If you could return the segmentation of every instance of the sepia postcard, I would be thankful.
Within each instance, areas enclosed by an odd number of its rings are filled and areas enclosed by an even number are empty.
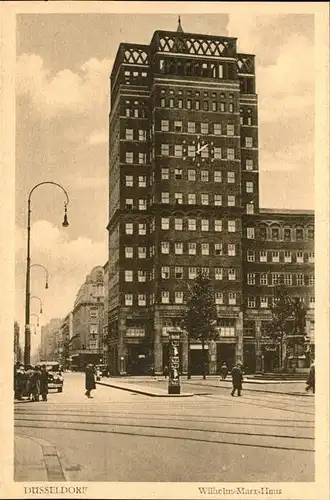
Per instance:
[[[1,281],[3,292],[1,316],[2,350],[0,367],[1,437],[0,498],[205,499],[312,500],[329,498],[329,8],[326,3],[135,2],[53,1],[43,2],[5,2],[0,5],[1,103]]]

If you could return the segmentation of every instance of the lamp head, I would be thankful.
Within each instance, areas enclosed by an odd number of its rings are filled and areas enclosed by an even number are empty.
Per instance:
[[[62,225],[64,227],[68,227],[69,225],[67,217],[67,206],[65,203],[65,208],[64,219]]]
[[[42,306],[40,306],[40,314],[42,314],[43,313]]]
[[[45,289],[48,289],[49,288],[48,284],[48,280],[46,277]]]

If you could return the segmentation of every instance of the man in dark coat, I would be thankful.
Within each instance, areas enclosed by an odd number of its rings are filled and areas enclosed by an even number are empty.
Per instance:
[[[234,396],[236,389],[237,391],[237,395],[241,397],[242,384],[243,378],[243,374],[242,367],[241,363],[236,363],[236,365],[231,369],[232,381],[233,388],[231,394],[233,396]]]
[[[95,370],[94,365],[90,364],[89,363],[86,367],[85,374],[85,387],[86,391],[85,394],[88,398],[92,398],[91,393],[90,395],[91,391],[92,390],[96,389],[95,376]]]
[[[42,365],[40,375],[40,392],[43,401],[47,401],[48,389],[48,373],[45,365]]]
[[[19,362],[17,362],[15,366],[14,373],[14,381],[15,399],[20,400],[22,399],[22,397],[24,389],[24,370],[23,365]]]

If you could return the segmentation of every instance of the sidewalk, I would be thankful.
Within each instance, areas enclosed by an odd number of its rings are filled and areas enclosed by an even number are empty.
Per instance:
[[[181,392],[181,394],[168,394],[168,390],[167,387],[159,387],[151,385],[153,381],[154,383],[158,379],[154,379],[148,383],[148,381],[140,381],[137,383],[133,383],[129,380],[125,379],[114,379],[103,377],[101,381],[97,381],[96,384],[102,385],[134,393],[139,394],[145,395],[153,397],[170,397],[174,398],[187,397],[191,397],[195,394],[189,392]]]

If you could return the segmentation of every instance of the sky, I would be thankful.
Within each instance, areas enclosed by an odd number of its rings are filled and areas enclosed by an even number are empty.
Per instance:
[[[60,183],[69,194],[68,217],[70,225],[65,230],[62,225],[65,196],[61,189],[46,185],[36,189],[32,195],[31,232],[31,262],[45,265],[49,273],[49,290],[44,290],[44,271],[34,267],[31,276],[31,294],[40,297],[44,305],[40,323],[44,324],[54,317],[64,317],[72,308],[78,290],[93,267],[107,261],[108,185],[108,145],[109,77],[119,42],[149,44],[155,30],[177,30],[177,14],[151,14],[135,15],[113,14],[23,14],[17,16],[16,63],[16,279],[15,315],[23,331],[24,324],[27,200],[30,189],[39,182],[50,181]],[[239,52],[256,54],[256,72],[259,107],[259,140],[260,206],[265,208],[314,209],[314,17],[306,14],[274,15],[245,15],[234,14],[182,15],[181,20],[184,31],[236,37]],[[31,313],[38,313],[38,299],[32,299]]]

